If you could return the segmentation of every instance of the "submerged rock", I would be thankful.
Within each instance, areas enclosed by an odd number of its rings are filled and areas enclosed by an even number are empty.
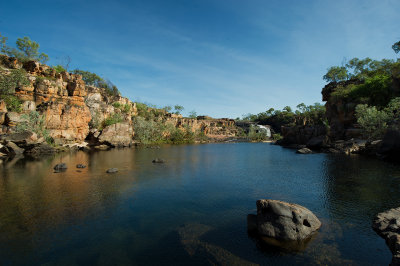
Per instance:
[[[165,163],[165,160],[158,158],[154,159],[153,159],[152,163]]]
[[[393,255],[392,260],[390,265],[400,265],[400,207],[398,207],[378,214],[373,221],[372,228],[376,231],[378,235],[385,239],[386,243],[391,251]]]
[[[82,164],[78,164],[77,163],[76,168],[86,168],[86,165]]]
[[[206,225],[200,224],[186,224],[177,229],[178,237],[180,243],[183,248],[190,258],[190,262],[196,265],[259,265],[254,263],[243,258],[238,257],[237,254],[233,254],[228,250],[216,245],[212,243],[207,242],[202,239],[205,235],[213,231],[213,228]]]
[[[255,231],[259,236],[269,237],[277,240],[290,241],[301,241],[307,239],[316,231],[320,228],[321,224],[319,220],[311,211],[304,207],[299,205],[276,200],[261,199],[257,201],[257,215],[248,215],[248,231]]]
[[[65,163],[62,163],[55,165],[53,169],[57,172],[62,172],[67,170],[67,165]]]
[[[111,168],[107,170],[106,169],[106,173],[114,173],[118,172],[118,169],[116,168]]]

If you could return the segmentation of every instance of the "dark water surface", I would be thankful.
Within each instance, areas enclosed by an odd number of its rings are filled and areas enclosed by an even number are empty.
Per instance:
[[[373,159],[323,154],[299,155],[290,150],[265,143],[235,143],[231,144],[219,144],[164,146],[159,149],[130,149],[103,151],[90,154],[82,152],[62,154],[36,161],[23,160],[0,164],[0,265],[192,265],[223,264],[227,265],[252,263],[264,265],[319,264],[338,265],[387,265],[391,259],[391,255],[383,240],[371,228],[371,221],[375,214],[390,208],[400,206],[400,167]],[[300,204],[312,210],[321,220],[323,224],[319,233],[304,251],[290,252],[267,246],[248,236],[246,225],[246,214],[256,212],[256,200],[262,198],[277,199]],[[53,173],[53,165],[64,161],[69,167],[65,173]],[[152,164],[151,160],[157,157],[167,159],[167,164]],[[112,167],[119,168],[118,174],[106,174],[105,170]],[[84,169],[75,169],[77,163],[89,165]]]

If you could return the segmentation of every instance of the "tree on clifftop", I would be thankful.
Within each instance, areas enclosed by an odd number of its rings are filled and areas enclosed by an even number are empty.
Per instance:
[[[5,37],[0,34],[0,52],[9,56],[14,57],[23,62],[24,61],[33,60],[38,61],[42,63],[46,63],[49,59],[48,55],[44,53],[39,53],[40,46],[37,42],[33,41],[28,37],[18,38],[16,42],[17,48],[10,47],[6,45],[7,37]]]
[[[327,72],[323,77],[324,80],[328,82],[337,82],[342,81],[348,79],[348,72],[346,68],[347,67],[341,66],[342,67],[336,66],[332,66],[334,67],[330,67]]]
[[[392,49],[396,52],[394,53],[399,53],[400,51],[400,41],[397,42],[392,45]]]

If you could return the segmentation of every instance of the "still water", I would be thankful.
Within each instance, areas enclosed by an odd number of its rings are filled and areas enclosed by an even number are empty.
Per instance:
[[[210,264],[239,265],[251,264],[270,265],[314,264],[343,265],[387,265],[391,259],[391,254],[384,242],[370,227],[375,214],[390,208],[400,206],[400,167],[373,159],[356,156],[349,156],[320,154],[300,155],[291,150],[265,143],[233,143],[229,144],[214,144],[163,146],[159,149],[139,148],[95,152],[90,154],[82,152],[60,154],[39,160],[21,160],[0,164],[0,265],[206,265]],[[247,235],[246,214],[256,212],[256,200],[261,198],[276,199],[300,204],[310,209],[319,217],[323,224],[318,234],[305,250],[296,252],[282,250],[268,246]],[[68,166],[67,172],[54,173],[53,166],[64,161]],[[166,164],[153,164],[151,160],[157,157],[165,159]],[[106,169],[117,167],[120,171],[115,174],[105,174]],[[87,164],[87,169],[76,169],[75,165],[80,163]]]

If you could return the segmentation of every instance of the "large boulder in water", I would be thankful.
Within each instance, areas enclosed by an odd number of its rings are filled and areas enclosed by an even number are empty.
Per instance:
[[[384,238],[393,255],[391,265],[400,265],[400,207],[392,209],[387,211],[377,214],[373,222],[372,228],[377,232],[377,234]]]
[[[257,215],[248,215],[248,231],[256,231],[260,236],[269,237],[277,240],[290,241],[301,241],[307,239],[316,231],[320,228],[321,223],[317,217],[308,209],[302,206],[277,200],[262,199],[257,201]]]

